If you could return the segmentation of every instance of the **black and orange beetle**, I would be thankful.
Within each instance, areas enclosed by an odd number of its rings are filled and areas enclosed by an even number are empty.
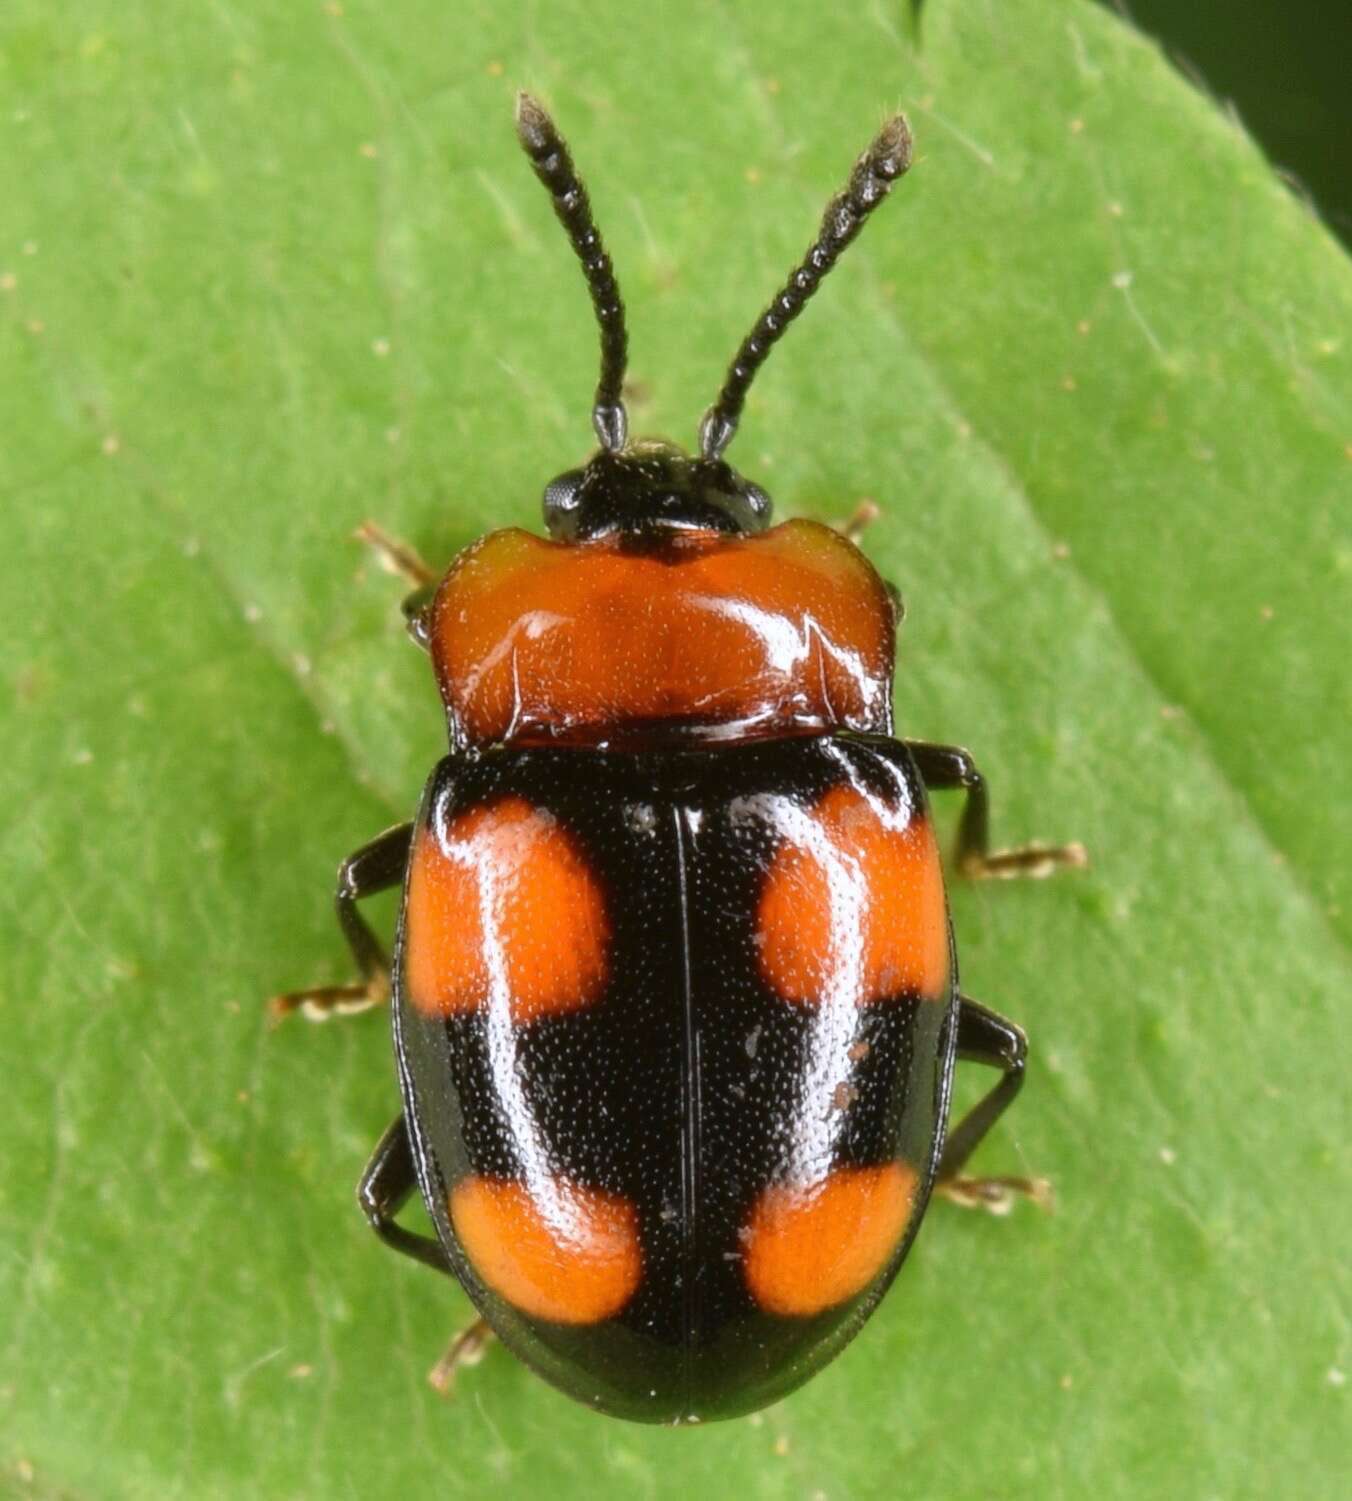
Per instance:
[[[944,885],[925,789],[965,789],[956,861],[968,876],[1042,873],[1084,858],[1077,845],[988,852],[986,787],[965,750],[891,738],[896,598],[847,535],[807,519],[770,526],[770,498],[723,460],[751,381],[767,353],[910,161],[910,134],[900,116],[885,125],[827,209],[818,237],[738,351],[691,457],[667,442],[629,442],[621,390],[627,340],[619,289],[565,144],[542,107],[521,96],[518,135],[582,264],[601,330],[602,360],[593,416],[599,451],[544,489],[548,541],[514,528],[490,534],[460,554],[434,592],[412,597],[409,629],[430,654],[447,711],[452,749],[431,774],[416,821],[389,830],[342,864],[336,908],[363,982],[279,996],[274,1008],[318,1015],[390,998],[403,1109],[380,1143],[358,1189],[365,1215],[387,1244],[458,1279],[481,1315],[433,1374],[441,1382],[492,1333],[545,1378],[589,1407],[629,1419],[680,1424],[729,1417],[768,1404],[804,1382],[856,1334],[898,1270],[934,1191],[997,1205],[1031,1181],[963,1178],[966,1159],[1020,1089],[1026,1050],[1021,1030],[960,993]],[[1003,1077],[953,1132],[946,1126],[956,1059],[996,1066]],[[392,969],[356,900],[402,882],[403,900]],[[434,1240],[394,1221],[417,1186],[437,1231]],[[408,552],[383,545],[423,585],[434,579]]]

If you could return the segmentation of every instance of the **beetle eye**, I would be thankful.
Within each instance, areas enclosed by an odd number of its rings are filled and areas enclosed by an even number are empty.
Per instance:
[[[772,503],[767,493],[757,485],[746,481],[745,488],[745,495],[753,517],[756,522],[763,523],[768,522],[772,508]]]
[[[544,522],[551,536],[557,540],[568,540],[575,534],[577,513],[579,509],[584,470],[572,470],[557,476],[545,488],[542,504]]]

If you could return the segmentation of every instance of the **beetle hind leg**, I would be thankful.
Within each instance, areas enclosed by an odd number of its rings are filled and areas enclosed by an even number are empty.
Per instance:
[[[1085,847],[1078,842],[1055,845],[1033,842],[992,852],[989,847],[989,797],[986,781],[965,748],[920,741],[905,741],[923,781],[930,791],[963,790],[966,794],[956,842],[955,861],[959,873],[970,879],[1045,878],[1060,869],[1085,867],[1089,862]]]
[[[412,1148],[404,1116],[400,1114],[383,1134],[358,1185],[357,1198],[370,1226],[386,1245],[406,1256],[454,1278],[456,1274],[439,1240],[407,1230],[397,1223],[396,1216],[418,1186]],[[477,1365],[494,1335],[486,1320],[478,1316],[455,1336],[442,1356],[428,1373],[428,1383],[443,1396],[451,1396],[458,1371]]]
[[[414,836],[412,822],[392,827],[347,858],[340,867],[335,900],[338,921],[355,960],[360,979],[354,984],[305,988],[273,997],[268,1004],[269,1014],[278,1021],[296,1011],[313,1021],[362,1012],[390,999],[390,964],[383,945],[356,906],[358,901],[401,883]]]
[[[959,997],[958,1058],[1002,1069],[1002,1078],[969,1112],[950,1135],[940,1160],[934,1192],[963,1208],[980,1208],[994,1215],[1008,1215],[1017,1197],[1026,1197],[1043,1209],[1052,1207],[1052,1189],[1045,1178],[1000,1176],[977,1178],[961,1171],[974,1151],[1015,1098],[1022,1086],[1027,1052],[1026,1038],[1018,1026],[964,995]]]
[[[428,1374],[427,1381],[443,1398],[452,1396],[457,1375],[461,1369],[468,1369],[480,1363],[488,1346],[496,1336],[485,1318],[478,1317],[455,1335],[447,1349]]]

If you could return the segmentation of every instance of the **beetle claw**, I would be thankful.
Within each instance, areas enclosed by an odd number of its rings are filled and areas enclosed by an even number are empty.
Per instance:
[[[278,1025],[288,1016],[298,1012],[309,1022],[320,1023],[341,1016],[357,1015],[384,1003],[390,998],[389,977],[381,975],[367,982],[333,986],[317,987],[276,995],[267,1002],[267,1013],[272,1026]]]
[[[1012,1210],[1017,1199],[1023,1196],[1043,1211],[1050,1211],[1054,1206],[1054,1191],[1049,1179],[1042,1177],[992,1177],[980,1178],[958,1175],[935,1184],[935,1193],[962,1208],[977,1209],[998,1217],[1007,1216]]]
[[[376,521],[368,519],[360,524],[353,533],[354,538],[368,545],[375,553],[382,567],[388,572],[406,579],[417,588],[423,588],[437,582],[439,576],[414,548],[390,536]]]
[[[1086,868],[1089,862],[1087,851],[1082,843],[1077,841],[1058,846],[1033,843],[988,853],[971,853],[961,863],[961,874],[972,880],[1024,878],[1043,879],[1063,868]]]
[[[443,1397],[452,1397],[457,1374],[461,1369],[475,1366],[482,1360],[487,1347],[494,1337],[493,1331],[485,1319],[477,1318],[455,1336],[447,1350],[428,1374],[428,1383]]]
[[[834,529],[851,542],[857,544],[867,528],[882,515],[882,508],[870,498],[864,498],[858,504],[848,518],[832,524]]]

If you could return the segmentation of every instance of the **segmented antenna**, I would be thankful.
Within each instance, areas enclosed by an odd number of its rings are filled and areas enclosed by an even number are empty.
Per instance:
[[[864,154],[858,159],[845,189],[829,201],[816,240],[744,340],[730,366],[718,398],[701,419],[699,434],[701,453],[708,460],[718,459],[734,436],[750,384],[776,342],[801,311],[845,248],[852,242],[873,210],[884,200],[893,183],[911,166],[912,141],[906,120],[900,114],[887,122]]]
[[[592,216],[588,195],[575,170],[568,148],[552,119],[537,100],[523,91],[517,98],[516,122],[518,137],[540,181],[550,193],[556,213],[581,264],[588,286],[601,335],[601,368],[593,409],[593,427],[603,448],[616,453],[624,448],[627,435],[627,415],[620,395],[627,359],[627,337],[623,303],[610,261]]]

